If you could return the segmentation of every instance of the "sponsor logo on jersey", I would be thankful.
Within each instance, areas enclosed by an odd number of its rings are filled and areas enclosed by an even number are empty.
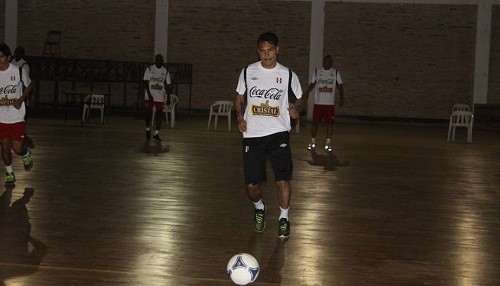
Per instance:
[[[16,94],[17,92],[17,86],[15,85],[8,85],[4,87],[0,87],[0,94]]]
[[[286,147],[288,145],[285,143],[283,143],[279,146],[282,148]]]
[[[250,79],[254,81],[257,80],[259,79],[256,77],[253,77]]]
[[[269,100],[268,100],[264,103],[259,104],[261,105],[252,105],[251,108],[252,114],[258,116],[267,116],[278,117],[280,114],[279,110],[279,106],[270,106],[269,104]]]
[[[331,93],[333,92],[333,88],[327,87],[329,86],[325,86],[323,87],[318,87],[318,91],[324,93]]]
[[[9,99],[6,94],[5,97],[1,98],[0,99],[0,106],[8,106],[13,105],[16,100],[17,99]]]
[[[258,98],[274,100],[279,100],[283,93],[284,93],[283,89],[274,88],[266,89],[259,89],[255,86],[254,86],[250,89],[249,96],[252,98]]]

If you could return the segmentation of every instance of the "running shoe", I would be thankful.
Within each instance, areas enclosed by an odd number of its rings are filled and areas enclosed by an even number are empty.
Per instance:
[[[13,172],[7,172],[6,175],[6,180],[5,185],[8,186],[13,185],[15,181],[16,181],[15,176]]]
[[[157,134],[153,136],[153,141],[158,142],[156,143],[161,143],[162,141],[159,136],[158,134]]]
[[[278,231],[278,236],[280,239],[284,239],[289,237],[290,235],[290,223],[286,218],[282,218],[279,220]]]
[[[306,148],[311,151],[315,149],[316,145],[313,143],[309,143],[308,147]]]
[[[28,155],[22,156],[23,164],[25,170],[28,171],[33,167],[33,161],[32,159],[31,152],[29,152]]]
[[[265,209],[255,209],[254,212],[254,227],[255,231],[260,232],[261,232],[264,230],[265,226]]]
[[[331,153],[333,149],[331,145],[332,144],[326,144],[324,148],[326,152],[327,152]]]

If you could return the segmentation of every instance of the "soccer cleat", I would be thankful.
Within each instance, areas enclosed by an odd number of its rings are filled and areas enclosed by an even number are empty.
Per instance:
[[[254,212],[254,227],[255,231],[260,232],[261,232],[264,230],[265,226],[265,209],[255,209]]]
[[[162,141],[159,136],[158,134],[157,134],[153,136],[153,141],[158,142],[156,143],[161,143]]]
[[[30,171],[33,166],[33,162],[31,154],[31,152],[29,152],[29,154],[25,156],[22,156],[23,164],[24,168],[26,171]]]
[[[16,181],[15,176],[13,172],[7,172],[6,175],[6,179],[5,186],[12,186],[15,182]]]
[[[307,148],[309,150],[314,150],[316,146],[314,143],[310,143]]]
[[[326,152],[327,152],[331,153],[333,149],[331,145],[332,144],[326,144],[324,148]]]
[[[149,141],[151,140],[151,131],[150,130],[146,130],[146,140]]]
[[[280,239],[284,239],[289,237],[290,235],[290,223],[286,218],[282,218],[279,220],[278,231],[278,236]]]

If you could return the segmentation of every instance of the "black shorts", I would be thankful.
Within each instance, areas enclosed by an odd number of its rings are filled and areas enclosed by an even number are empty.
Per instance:
[[[245,184],[259,184],[264,181],[265,177],[266,163],[267,158],[269,158],[274,171],[275,181],[290,181],[292,178],[293,169],[291,149],[289,143],[290,136],[289,132],[281,132],[262,137],[248,138],[244,138],[242,143],[243,147],[243,158],[244,168]]]

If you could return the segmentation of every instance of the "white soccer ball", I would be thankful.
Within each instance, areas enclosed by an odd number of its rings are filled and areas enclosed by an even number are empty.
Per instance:
[[[254,282],[259,274],[260,268],[258,262],[252,255],[245,253],[240,253],[233,256],[229,261],[227,265],[227,274],[235,284],[240,285],[246,285]]]

